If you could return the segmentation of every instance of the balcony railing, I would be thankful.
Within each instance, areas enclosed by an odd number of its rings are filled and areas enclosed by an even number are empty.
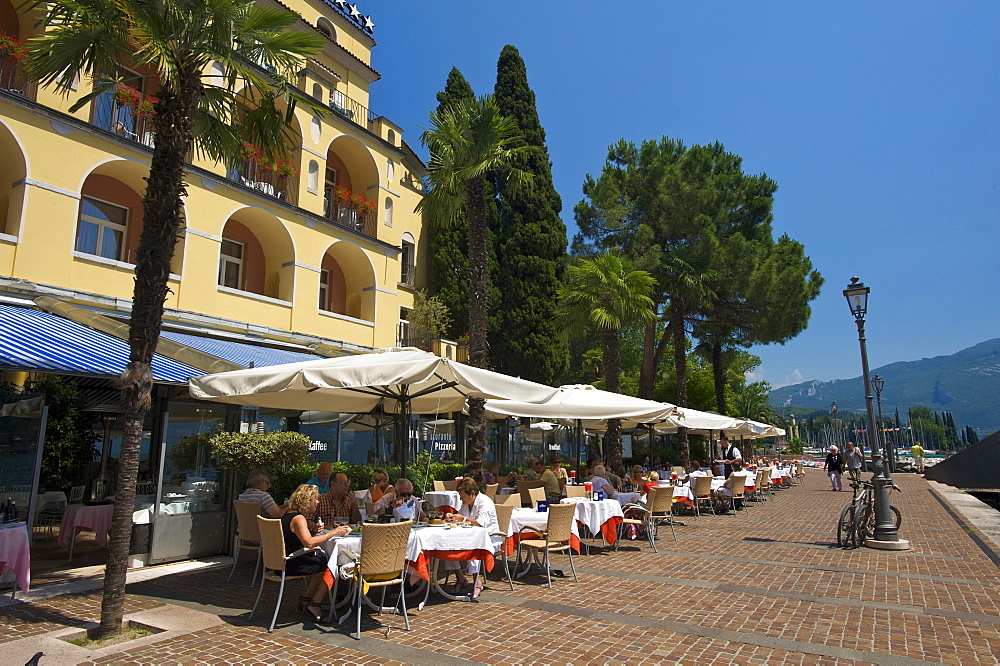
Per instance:
[[[333,194],[332,188],[328,188],[325,193],[324,212],[324,217],[343,227],[350,229],[371,237],[376,237],[376,214],[360,212],[343,204],[336,203]]]
[[[332,94],[328,102],[331,109],[336,113],[344,117],[358,125],[376,134],[375,120],[379,117],[365,106],[345,95],[339,94]]]
[[[266,195],[297,206],[298,186],[298,180],[296,176],[280,173],[262,165],[251,159],[244,159],[238,168],[227,170],[227,178]]]
[[[116,101],[109,95],[100,95],[95,100],[94,104],[93,125],[124,138],[152,148],[154,144],[151,119],[136,115],[131,108]]]
[[[400,284],[410,287],[415,286],[416,266],[411,263],[401,263],[401,275]]]
[[[20,63],[16,58],[10,57],[4,58],[0,57],[0,90],[11,92],[24,97],[28,97],[29,87],[29,82]]]

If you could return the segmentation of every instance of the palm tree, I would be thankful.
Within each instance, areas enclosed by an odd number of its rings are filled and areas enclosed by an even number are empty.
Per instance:
[[[155,146],[143,201],[143,229],[139,243],[129,337],[130,361],[119,382],[126,408],[119,474],[107,560],[100,627],[102,636],[121,632],[128,551],[143,422],[149,408],[152,383],[150,364],[159,336],[175,239],[183,223],[182,203],[186,157],[192,149],[201,156],[235,165],[245,141],[251,142],[272,159],[285,152],[287,127],[296,101],[307,101],[301,94],[293,95],[282,73],[294,71],[304,58],[318,51],[323,41],[318,35],[289,29],[300,17],[285,9],[259,6],[250,0],[48,0],[32,5],[45,14],[42,33],[30,41],[29,69],[42,86],[91,78],[95,87],[70,108],[75,111],[115,86],[122,79],[126,65],[149,67],[160,83],[152,123]],[[221,81],[205,74],[214,61],[226,69]],[[270,76],[253,62],[266,64],[278,73]],[[280,111],[277,102],[285,97],[288,110]]]
[[[650,321],[656,317],[652,298],[655,280],[648,272],[634,270],[630,261],[616,252],[609,251],[590,259],[581,259],[578,264],[567,268],[565,285],[559,292],[560,312],[569,328],[583,319],[599,327],[603,358],[604,390],[621,392],[620,334],[624,324],[634,320]],[[608,463],[619,475],[622,471],[621,452],[621,423],[619,419],[609,419],[605,439]]]
[[[430,128],[422,134],[421,140],[430,150],[428,169],[432,189],[418,205],[432,224],[450,225],[465,216],[468,226],[469,334],[470,365],[486,369],[490,363],[487,337],[489,272],[487,197],[487,176],[492,173],[516,187],[528,184],[531,175],[514,167],[515,159],[524,149],[515,121],[502,115],[490,95],[468,100],[430,114]],[[468,421],[467,472],[474,473],[481,470],[486,447],[485,432],[485,401],[471,398],[468,402]]]

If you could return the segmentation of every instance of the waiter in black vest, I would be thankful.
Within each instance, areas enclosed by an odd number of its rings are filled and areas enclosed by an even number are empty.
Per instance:
[[[729,441],[726,433],[720,434],[720,445],[723,451],[724,471],[724,475],[728,478],[731,474],[733,470],[733,463],[738,461],[742,465],[743,460],[740,450],[733,444]]]

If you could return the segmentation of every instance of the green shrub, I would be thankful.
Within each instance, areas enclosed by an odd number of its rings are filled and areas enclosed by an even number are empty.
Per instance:
[[[274,475],[282,471],[305,462],[309,456],[310,439],[306,436],[296,432],[275,431],[266,433],[249,433],[217,432],[211,435],[212,456],[217,460],[220,467],[231,469],[247,474],[255,469],[264,469]]]

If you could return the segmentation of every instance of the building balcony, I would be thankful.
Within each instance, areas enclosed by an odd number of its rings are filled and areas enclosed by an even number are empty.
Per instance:
[[[154,144],[151,119],[143,116],[136,115],[131,107],[122,104],[115,100],[109,95],[100,95],[94,101],[92,124],[100,128],[118,136],[152,148]]]
[[[328,187],[324,196],[324,217],[340,226],[360,233],[373,238],[376,238],[376,214],[372,212],[363,212],[335,200],[333,189]]]
[[[25,97],[30,97],[30,92],[31,88],[29,80],[24,73],[23,67],[18,59],[11,57],[0,57],[0,89],[9,92]]]
[[[292,204],[297,205],[299,181],[297,176],[276,171],[270,167],[253,159],[243,159],[238,167],[227,170],[227,178],[272,198]]]
[[[416,271],[416,266],[411,263],[403,263],[401,267],[401,275],[400,284],[411,288],[415,287]]]
[[[377,134],[376,120],[379,116],[363,105],[349,97],[340,93],[335,93],[331,94],[328,103],[329,107],[336,113],[343,117],[373,133]]]

